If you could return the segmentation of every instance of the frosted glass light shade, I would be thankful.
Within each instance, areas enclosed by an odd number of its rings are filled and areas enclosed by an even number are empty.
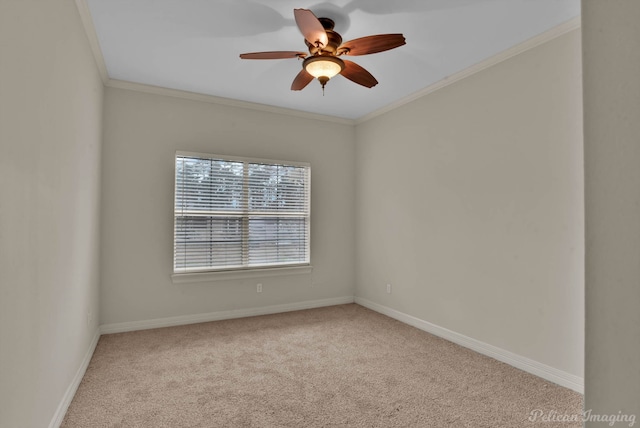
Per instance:
[[[344,68],[344,62],[339,58],[331,56],[316,56],[305,59],[304,67],[307,72],[316,78],[323,77],[331,78],[340,73]]]

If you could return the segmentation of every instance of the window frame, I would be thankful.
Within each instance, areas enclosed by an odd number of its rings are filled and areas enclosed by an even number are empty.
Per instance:
[[[313,270],[311,263],[311,164],[306,162],[235,156],[196,152],[186,151],[176,151],[173,158],[174,169],[173,180],[173,216],[172,281],[176,283],[247,278],[301,274],[309,273]],[[306,260],[302,262],[273,264],[261,266],[234,266],[227,268],[210,268],[186,270],[176,269],[176,246],[178,230],[177,221],[179,217],[177,203],[178,177],[177,162],[179,157],[216,160],[227,162],[241,162],[246,165],[251,163],[275,166],[289,166],[306,168],[306,177],[307,193],[305,202],[306,206],[305,248]],[[246,187],[246,174],[243,185],[243,204],[245,208],[242,214],[243,223],[246,227],[250,216],[260,214],[249,210]],[[247,233],[243,233],[242,252],[249,242]]]

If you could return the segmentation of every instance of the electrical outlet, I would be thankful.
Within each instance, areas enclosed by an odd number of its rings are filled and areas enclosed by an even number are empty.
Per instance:
[[[90,309],[87,313],[87,325],[90,327],[93,319],[92,311]]]
[[[262,292],[262,283],[258,283],[257,286],[257,292],[260,293]]]
[[[386,286],[386,290],[388,294],[390,294],[392,289],[392,288],[391,284],[387,284]]]

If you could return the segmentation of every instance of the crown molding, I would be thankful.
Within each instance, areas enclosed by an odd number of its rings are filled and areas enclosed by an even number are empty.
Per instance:
[[[377,110],[355,119],[349,119],[307,112],[291,109],[215,96],[113,79],[109,78],[104,58],[99,43],[91,15],[86,0],[74,0],[77,7],[101,77],[105,86],[110,87],[197,101],[286,115],[346,125],[357,125],[396,109],[481,71],[543,44],[569,32],[581,28],[581,16],[576,17],[510,48],[454,74],[450,75],[431,85]]]
[[[549,30],[501,52],[452,75],[448,76],[433,84],[386,106],[365,115],[355,120],[356,125],[360,124],[412,102],[422,97],[459,81],[488,68],[550,41],[558,37],[581,27],[581,17],[578,16],[555,27]]]
[[[88,40],[100,75],[105,86],[109,79],[105,61],[102,53],[96,31],[93,22],[89,8],[85,0],[75,0],[76,5]]]
[[[271,113],[299,117],[318,121],[317,120],[346,125],[355,125],[355,120],[313,113],[306,112],[298,110],[244,101],[204,94],[138,83],[114,79],[109,79],[104,85],[111,88],[123,89],[151,94],[159,95],[202,102],[214,104],[261,111]]]
[[[291,109],[237,100],[221,97],[155,86],[120,80],[110,78],[108,73],[91,14],[86,0],[75,0],[76,5],[100,75],[104,85],[108,87],[123,89],[184,99],[255,110],[304,118],[346,125],[355,125],[355,120],[307,112]]]

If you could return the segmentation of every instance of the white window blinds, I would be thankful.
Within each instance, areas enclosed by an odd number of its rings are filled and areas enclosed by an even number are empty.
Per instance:
[[[307,164],[177,152],[176,156],[175,173],[174,240],[174,273],[180,273],[300,265],[309,264],[310,260],[310,168]]]

